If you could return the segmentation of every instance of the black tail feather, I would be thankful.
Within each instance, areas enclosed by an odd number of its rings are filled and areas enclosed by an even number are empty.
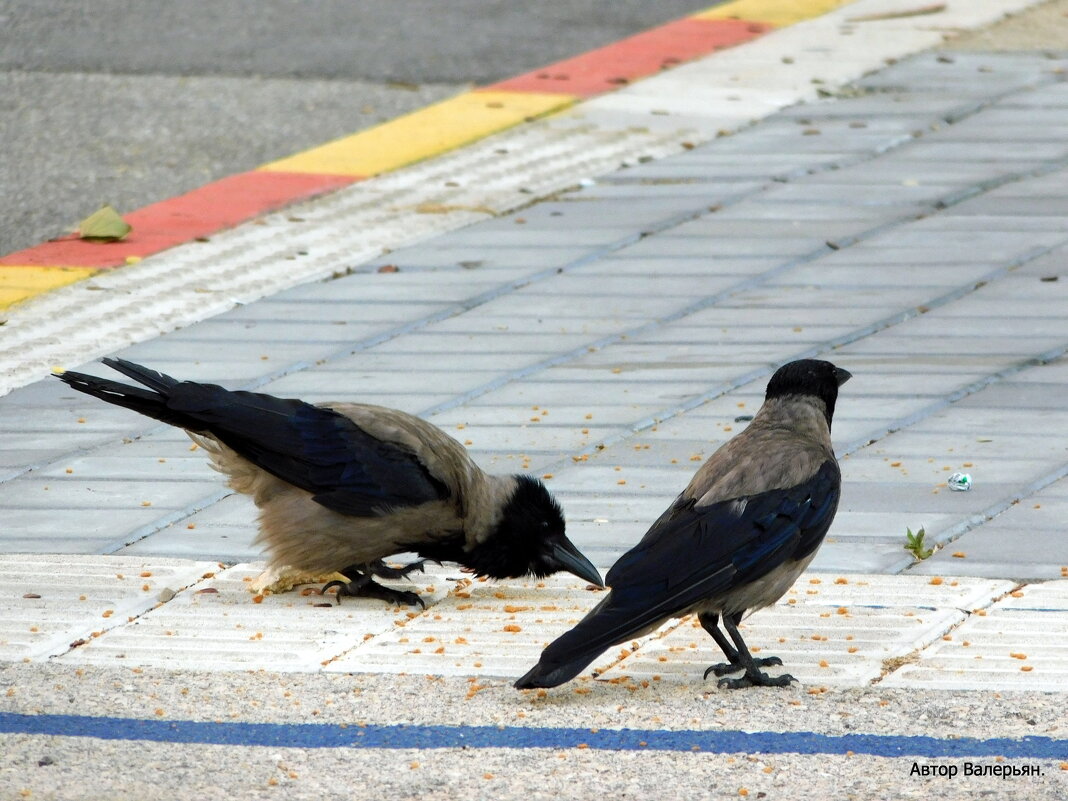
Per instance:
[[[151,389],[166,396],[173,387],[180,382],[169,376],[135,363],[119,358],[106,357],[101,360],[104,364]]]
[[[191,421],[183,414],[175,412],[167,407],[167,394],[125,384],[115,381],[72,371],[67,371],[56,376],[74,389],[105,401],[137,412],[162,422],[184,428],[189,427]],[[162,387],[163,379],[169,378],[155,372],[156,379],[151,380]],[[124,365],[138,366],[125,361]],[[125,369],[121,371],[129,375]],[[108,364],[118,369],[115,365]]]

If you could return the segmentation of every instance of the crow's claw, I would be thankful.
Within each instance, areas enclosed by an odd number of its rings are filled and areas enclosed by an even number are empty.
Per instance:
[[[774,677],[770,677],[764,673],[758,671],[754,673],[747,673],[737,678],[721,678],[718,682],[718,687],[726,689],[737,689],[754,686],[777,687],[784,687],[797,680],[789,674],[784,674]]]
[[[425,565],[428,560],[422,559],[397,568],[391,567],[387,565],[381,560],[371,563],[368,567],[372,574],[379,577],[393,579],[407,578],[409,574],[416,571],[425,573]]]
[[[406,605],[413,606],[417,604],[425,610],[425,603],[419,595],[413,592],[396,590],[380,585],[366,577],[362,577],[360,580],[347,583],[336,580],[328,583],[322,589],[322,594],[334,587],[338,587],[337,598],[340,606],[342,596],[373,598],[385,601],[391,605],[402,606]]]
[[[707,668],[704,674],[704,679],[707,679],[710,673],[712,673],[719,677],[725,676],[745,669],[745,665],[738,663],[716,663]],[[779,666],[783,664],[781,659],[774,656],[762,658],[754,658],[754,664],[756,667]]]

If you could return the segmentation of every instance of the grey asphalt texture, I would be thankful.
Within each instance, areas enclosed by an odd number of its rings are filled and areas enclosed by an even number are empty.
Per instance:
[[[354,132],[478,85],[491,83],[594,48],[713,4],[708,0],[614,0],[610,8],[592,0],[419,2],[246,0],[222,3],[205,0],[164,4],[122,0],[76,3],[59,0],[10,0],[0,5],[0,244],[2,255],[65,233],[106,202],[124,213]]]

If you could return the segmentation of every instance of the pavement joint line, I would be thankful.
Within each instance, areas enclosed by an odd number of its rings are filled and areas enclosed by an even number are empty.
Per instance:
[[[105,555],[113,554],[125,548],[183,520],[219,502],[234,493],[231,489],[220,489],[180,509],[172,511],[150,523],[129,532],[121,538],[101,547],[97,553]]]
[[[604,751],[663,751],[708,753],[843,755],[858,754],[888,758],[1003,757],[1009,759],[1063,759],[1068,740],[1043,736],[1013,738],[936,737],[927,735],[848,734],[830,735],[812,731],[670,730],[454,725],[420,725],[293,723],[265,723],[125,718],[46,714],[34,715],[0,712],[0,733],[94,738],[98,739],[279,748],[434,749],[541,748],[554,750],[580,748]]]
[[[951,607],[963,613],[963,617],[956,620],[948,620],[948,626],[929,641],[918,644],[916,648],[901,657],[896,657],[903,663],[891,669],[884,669],[879,675],[870,681],[869,686],[878,686],[888,677],[894,675],[903,664],[912,663],[920,660],[924,652],[928,650],[939,638],[944,639],[969,621],[974,613],[978,611],[991,609],[1004,599],[1028,586],[1031,582],[1022,582],[1010,588],[998,596],[989,598],[969,608],[957,607]],[[911,575],[903,571],[896,571],[891,575]],[[911,564],[919,564],[921,560],[912,559]],[[917,608],[923,608],[917,604]],[[935,607],[925,607],[931,609]]]

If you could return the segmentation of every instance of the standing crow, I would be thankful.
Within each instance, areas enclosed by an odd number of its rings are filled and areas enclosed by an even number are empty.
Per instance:
[[[767,607],[781,597],[812,559],[835,515],[840,493],[840,472],[832,448],[830,429],[839,387],[852,375],[824,360],[799,360],[779,368],[768,383],[764,404],[746,429],[715,452],[636,546],[621,557],[605,577],[612,591],[585,618],[543,650],[539,663],[515,683],[516,688],[552,687],[573,678],[604,650],[658,628],[667,619],[694,613],[727,657],[728,663],[713,665],[704,672],[721,676],[743,670],[743,677],[720,679],[720,687],[785,686],[794,678],[786,674],[772,678],[758,668],[783,663],[776,657],[753,659],[737,627],[746,611]],[[733,645],[717,627],[720,617]]]
[[[79,391],[185,429],[207,452],[214,468],[228,476],[231,488],[251,496],[260,510],[257,543],[266,546],[271,568],[323,573],[339,571],[352,580],[338,583],[340,595],[375,597],[394,603],[422,603],[415,593],[393,591],[374,582],[372,576],[398,577],[421,565],[421,561],[400,570],[387,568],[382,559],[409,550],[425,559],[454,561],[480,575],[498,578],[547,575],[563,570],[603,587],[597,570],[567,538],[561,509],[540,481],[527,475],[493,476],[482,472],[460,444],[435,426],[405,412],[372,405],[349,403],[314,404],[172,378],[126,360],[106,358],[103,363],[144,385],[147,389],[75,372],[64,372],[57,377]]]

